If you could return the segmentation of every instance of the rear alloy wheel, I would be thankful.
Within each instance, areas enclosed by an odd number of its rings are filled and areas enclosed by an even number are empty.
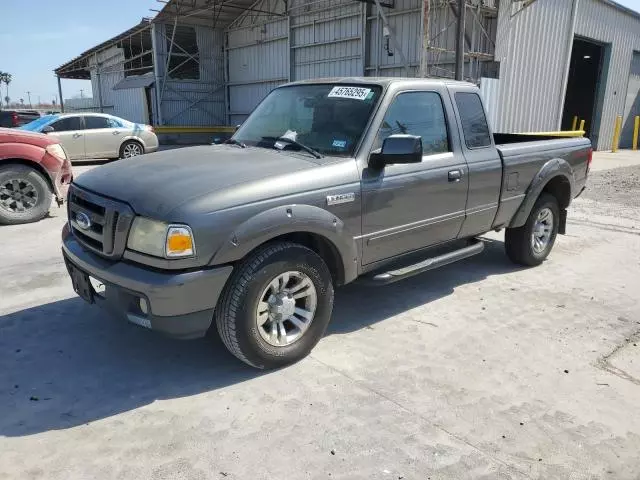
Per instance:
[[[42,219],[49,211],[52,193],[47,182],[39,172],[25,165],[7,165],[0,168],[0,223],[9,224],[17,224],[33,222]]]
[[[120,153],[120,158],[129,158],[141,155],[145,152],[141,144],[135,141],[127,141],[122,145]]]
[[[541,264],[551,252],[558,232],[560,215],[557,201],[555,197],[547,193],[543,193],[535,203],[526,222],[522,227],[514,228],[507,228],[505,236],[505,246],[508,257],[515,263],[527,266],[535,266]]]

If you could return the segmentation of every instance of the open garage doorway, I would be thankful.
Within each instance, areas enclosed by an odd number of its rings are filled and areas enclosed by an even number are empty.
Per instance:
[[[597,145],[597,136],[599,129],[602,110],[602,104],[604,97],[604,80],[607,76],[602,74],[606,69],[607,46],[579,37],[574,39],[568,77],[567,88],[564,105],[561,129],[566,130],[572,129],[574,117],[585,121],[586,136],[591,139],[593,144]]]

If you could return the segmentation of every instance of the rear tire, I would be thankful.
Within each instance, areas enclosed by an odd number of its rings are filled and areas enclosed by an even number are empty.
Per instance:
[[[133,140],[128,140],[121,145],[120,152],[120,159],[130,158],[144,154],[144,148],[140,142]]]
[[[522,227],[506,229],[505,238],[505,247],[507,255],[514,263],[526,266],[538,266],[546,259],[553,247],[558,231],[560,214],[558,203],[555,197],[547,193],[542,193],[534,205],[526,222]]]
[[[214,314],[218,331],[223,342],[229,351],[239,359],[251,366],[261,369],[271,369],[291,364],[307,356],[322,337],[329,323],[333,308],[334,292],[331,274],[323,259],[311,250],[301,245],[287,242],[268,244],[258,249],[239,264],[232,274],[221,296]]]
[[[15,164],[0,166],[0,224],[21,224],[39,221],[46,216],[51,206],[52,192],[46,179],[36,170],[25,165]]]

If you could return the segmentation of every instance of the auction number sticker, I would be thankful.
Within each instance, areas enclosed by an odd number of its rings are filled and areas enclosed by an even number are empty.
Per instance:
[[[332,89],[328,95],[329,98],[345,98],[361,100],[365,100],[371,91],[371,89],[367,88],[355,87],[337,86]]]

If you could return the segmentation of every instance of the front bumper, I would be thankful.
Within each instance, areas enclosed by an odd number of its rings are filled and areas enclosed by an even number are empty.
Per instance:
[[[105,287],[103,294],[93,293],[96,303],[101,304],[114,314],[131,322],[163,333],[173,337],[185,339],[203,337],[211,325],[215,306],[233,267],[227,266],[197,271],[181,272],[163,272],[124,262],[111,262],[85,250],[78,242],[65,224],[62,234],[62,253],[69,269],[69,264],[103,283]],[[148,307],[147,314],[143,313],[139,305],[141,297],[146,300]]]

